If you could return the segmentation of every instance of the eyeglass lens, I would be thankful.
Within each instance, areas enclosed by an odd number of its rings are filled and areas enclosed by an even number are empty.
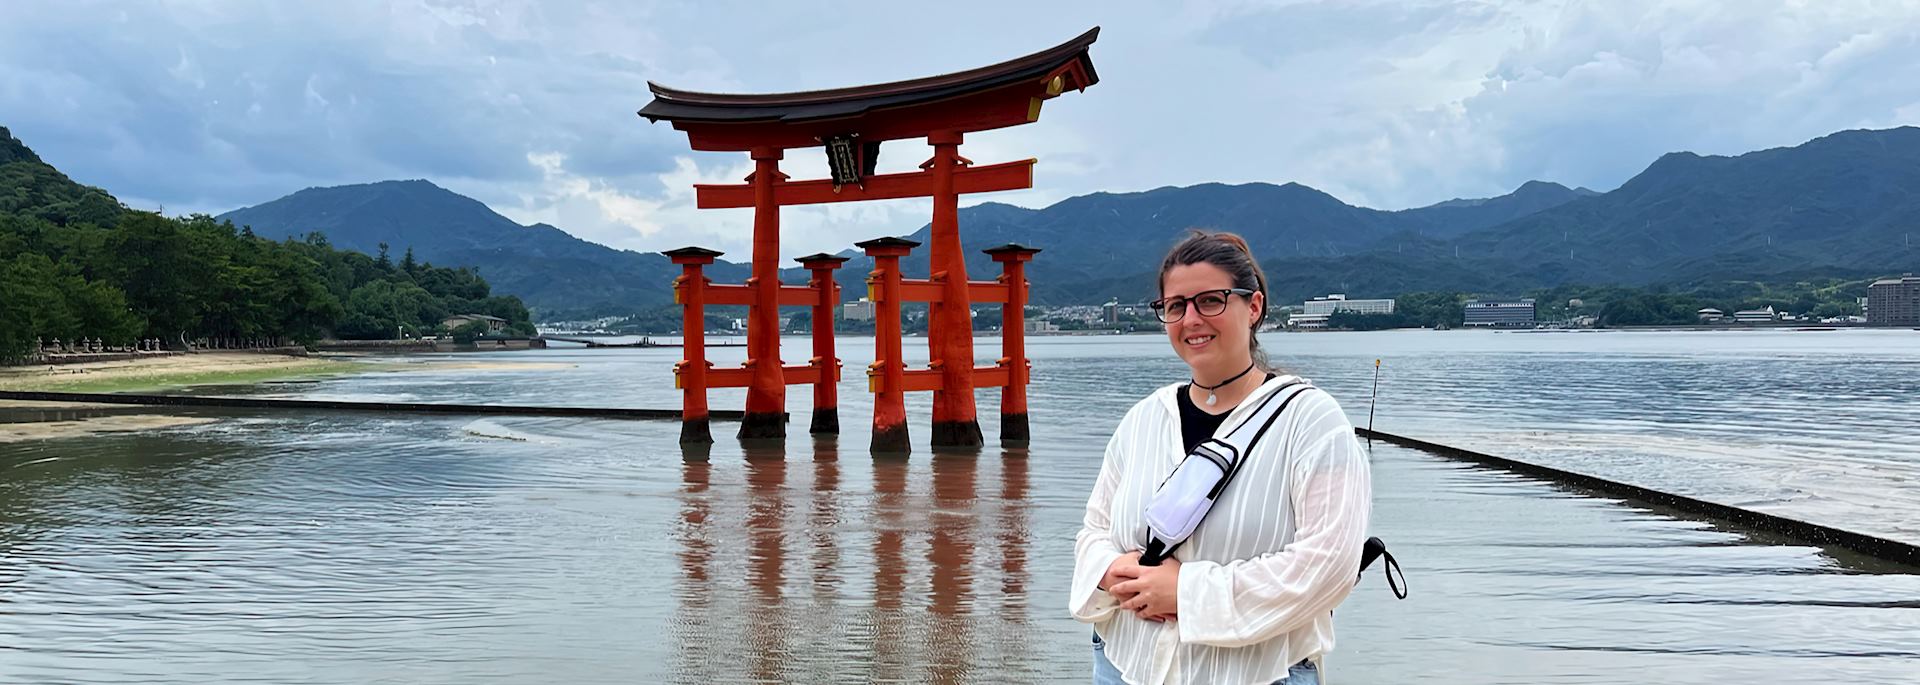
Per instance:
[[[1223,312],[1228,300],[1228,294],[1220,292],[1211,292],[1198,295],[1191,299],[1177,296],[1165,299],[1159,311],[1159,319],[1164,323],[1174,323],[1184,318],[1190,301],[1202,316],[1215,316]]]

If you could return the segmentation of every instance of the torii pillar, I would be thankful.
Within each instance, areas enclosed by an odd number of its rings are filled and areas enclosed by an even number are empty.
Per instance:
[[[819,253],[795,259],[811,274],[808,286],[817,292],[818,298],[811,307],[811,328],[814,353],[808,364],[818,372],[818,378],[814,385],[814,403],[810,433],[817,435],[840,433],[837,409],[837,386],[840,376],[840,363],[835,354],[835,324],[840,297],[840,288],[834,277],[834,272],[850,258]]]

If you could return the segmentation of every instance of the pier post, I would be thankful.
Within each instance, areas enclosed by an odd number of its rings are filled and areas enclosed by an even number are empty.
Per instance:
[[[818,379],[814,385],[814,403],[810,433],[817,435],[839,434],[839,423],[837,415],[837,384],[840,379],[841,364],[836,355],[834,330],[841,294],[833,273],[849,259],[821,253],[795,259],[810,272],[809,287],[814,289],[818,297],[812,308],[812,324],[813,356],[809,363],[818,373]]]
[[[997,363],[1007,369],[1007,383],[1002,393],[1000,425],[1002,445],[1024,445],[1030,440],[1027,395],[1026,389],[1030,375],[1030,361],[1025,357],[1024,338],[1024,309],[1028,296],[1024,264],[1034,258],[1039,249],[1012,243],[982,251],[1002,265],[1003,272],[998,278],[1007,288],[1007,300],[1002,309],[1002,356]]]
[[[902,347],[902,304],[900,258],[908,255],[919,242],[898,238],[887,237],[856,243],[876,263],[867,281],[869,290],[868,299],[873,303],[875,326],[875,361],[868,368],[869,391],[874,394],[873,430],[870,451],[874,453],[906,453],[911,451],[904,407],[905,380]]]
[[[683,391],[683,411],[680,443],[685,444],[712,444],[707,397],[707,371],[712,366],[704,354],[704,315],[706,279],[702,268],[713,263],[723,252],[697,247],[687,247],[662,253],[684,269],[674,282],[675,301],[683,307],[683,359],[674,366],[676,386]]]

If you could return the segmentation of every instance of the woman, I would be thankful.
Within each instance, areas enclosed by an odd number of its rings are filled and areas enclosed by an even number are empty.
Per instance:
[[[1319,661],[1334,645],[1331,614],[1356,582],[1371,503],[1369,466],[1344,413],[1329,395],[1270,369],[1254,335],[1265,311],[1265,279],[1243,239],[1233,234],[1196,232],[1169,252],[1159,271],[1161,298],[1153,303],[1174,350],[1189,367],[1192,381],[1164,387],[1136,404],[1123,418],[1109,444],[1078,535],[1070,608],[1075,618],[1095,625],[1095,683],[1278,683],[1317,684]],[[1195,445],[1237,427],[1262,399],[1273,393],[1299,393],[1243,459],[1244,464],[1195,532],[1158,566],[1138,564],[1147,535],[1144,512],[1156,489]]]

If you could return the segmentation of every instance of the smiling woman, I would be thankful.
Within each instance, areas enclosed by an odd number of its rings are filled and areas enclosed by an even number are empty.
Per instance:
[[[1343,412],[1331,397],[1294,376],[1272,372],[1254,334],[1265,310],[1265,280],[1244,240],[1233,234],[1196,232],[1169,252],[1160,269],[1161,298],[1153,303],[1173,348],[1192,371],[1191,383],[1165,386],[1132,407],[1111,438],[1078,536],[1070,610],[1077,619],[1095,625],[1095,683],[1318,682],[1320,660],[1333,646],[1331,611],[1348,595],[1358,569],[1372,502],[1369,465]],[[1163,555],[1145,514],[1170,474],[1203,443],[1214,444],[1260,416],[1270,399],[1280,399],[1271,432],[1259,432],[1232,469],[1236,480],[1220,487],[1198,527]]]

